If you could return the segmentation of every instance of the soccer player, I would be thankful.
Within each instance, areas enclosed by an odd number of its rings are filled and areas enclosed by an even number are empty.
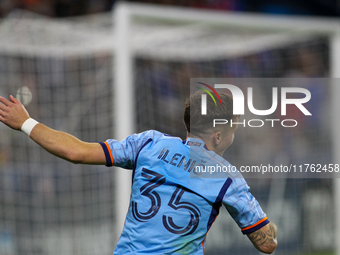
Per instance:
[[[16,130],[21,130],[42,147],[49,152],[72,163],[97,164],[122,167],[133,171],[133,179],[130,205],[123,230],[114,254],[204,254],[205,237],[219,212],[219,209],[223,204],[231,216],[257,249],[265,253],[272,253],[277,245],[277,230],[276,225],[269,221],[257,201],[252,195],[246,182],[240,173],[227,172],[213,178],[203,178],[207,174],[199,171],[205,167],[212,166],[232,166],[222,156],[225,150],[232,144],[237,125],[224,125],[212,126],[212,119],[227,119],[236,123],[239,117],[232,114],[232,98],[225,94],[220,94],[223,104],[215,106],[211,99],[207,101],[207,115],[201,115],[201,93],[195,93],[187,100],[184,112],[184,121],[187,131],[187,139],[184,141],[179,138],[166,135],[154,130],[132,135],[121,142],[111,139],[101,143],[90,143],[84,142],[69,134],[52,129],[32,119],[22,104],[12,96],[7,99],[0,96],[0,121]]]

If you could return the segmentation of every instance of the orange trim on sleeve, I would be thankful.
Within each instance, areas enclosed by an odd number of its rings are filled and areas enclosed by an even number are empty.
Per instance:
[[[256,223],[248,227],[240,229],[242,230],[240,231],[244,231],[252,228],[260,224],[266,220],[267,220],[267,217],[264,218]]]
[[[104,142],[104,143],[106,146],[108,150],[112,164],[113,165],[114,165],[114,161],[112,153],[110,148],[107,142]]]

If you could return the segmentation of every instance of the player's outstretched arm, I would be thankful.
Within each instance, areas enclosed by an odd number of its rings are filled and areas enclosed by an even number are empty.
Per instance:
[[[32,139],[46,150],[54,155],[74,163],[91,164],[99,164],[106,165],[106,160],[104,152],[99,143],[86,143],[67,133],[52,129],[40,123],[35,125],[30,134]],[[10,95],[10,100],[0,97],[0,122],[2,122],[11,128],[16,130],[20,130],[24,122],[30,118],[30,117],[24,106],[14,97]]]
[[[275,249],[277,245],[277,228],[275,224],[271,222],[270,223],[266,225],[260,229],[252,233],[246,235],[248,236],[248,237],[256,248],[260,251],[264,253],[268,253],[268,254],[272,253]]]

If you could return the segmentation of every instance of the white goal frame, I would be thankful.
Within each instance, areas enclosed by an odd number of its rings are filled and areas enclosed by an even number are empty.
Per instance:
[[[270,15],[222,12],[206,10],[197,10],[188,8],[172,7],[168,7],[146,4],[139,4],[122,2],[118,2],[114,7],[113,17],[114,21],[114,30],[115,40],[113,72],[114,76],[114,121],[113,125],[114,129],[114,137],[120,140],[132,134],[136,131],[135,116],[135,102],[133,74],[134,67],[133,62],[134,54],[131,41],[131,20],[135,17],[147,17],[156,20],[171,20],[179,22],[196,22],[206,24],[216,24],[235,27],[259,29],[278,32],[284,32],[291,31],[297,33],[308,33],[326,35],[330,36],[330,66],[331,70],[330,74],[330,78],[340,78],[340,20],[333,18],[325,18],[274,16]],[[116,195],[117,199],[116,209],[117,221],[117,239],[122,229],[130,198],[131,180],[131,172],[117,169],[118,172],[116,181],[117,191]],[[332,136],[334,139],[334,158],[340,159],[340,134],[336,127],[340,127],[340,118],[333,118],[332,131]],[[332,113],[331,116],[337,116],[340,109],[340,85],[333,83],[332,88],[331,109]],[[340,179],[333,178],[334,185],[335,211],[340,213]],[[335,220],[335,237],[340,235],[340,214],[338,213]],[[336,242],[336,254],[340,255],[340,244]]]

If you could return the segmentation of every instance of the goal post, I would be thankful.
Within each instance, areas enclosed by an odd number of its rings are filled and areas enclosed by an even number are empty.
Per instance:
[[[133,85],[133,53],[131,50],[131,37],[130,20],[131,18],[128,6],[119,4],[115,10],[113,24],[118,24],[114,26],[115,44],[113,51],[114,68],[113,72],[114,76],[113,83],[114,99],[113,134],[115,135],[115,139],[121,140],[136,132],[135,115],[136,114],[135,109],[135,96]],[[131,180],[132,176],[130,172],[123,169],[116,168],[117,173],[116,184],[117,184],[116,195],[117,199],[116,210],[117,220],[116,225],[117,233],[116,239],[117,241],[123,228],[125,218],[129,204],[131,189]]]
[[[333,122],[332,129],[334,151],[332,152],[334,153],[333,157],[336,159],[340,159],[340,136],[338,128],[340,124],[340,119],[334,116],[337,116],[340,108],[340,99],[339,101],[340,91],[339,81],[340,75],[340,31],[336,30],[331,34],[331,71],[330,75],[333,80],[332,85],[331,110],[333,118],[332,121]],[[339,212],[340,210],[340,179],[335,177],[333,182],[334,192],[334,202],[335,200],[334,208],[335,212]],[[340,217],[339,213],[336,213],[335,216],[334,222],[335,226],[335,231],[334,236],[340,236]],[[336,255],[340,255],[340,245],[336,242],[335,249]]]
[[[169,61],[174,64],[187,61],[198,62],[206,60],[226,58],[240,58],[258,52],[279,49],[307,41],[313,41],[314,37],[327,37],[329,41],[329,50],[330,68],[328,78],[333,79],[331,90],[331,106],[332,116],[336,116],[339,107],[340,87],[334,79],[340,77],[340,50],[339,35],[340,29],[338,20],[331,18],[291,17],[256,14],[221,12],[175,7],[166,7],[160,6],[119,2],[114,6],[115,28],[116,42],[123,45],[116,45],[116,49],[121,52],[115,52],[116,59],[121,63],[115,62],[115,72],[121,81],[125,80],[125,89],[120,90],[123,84],[115,84],[116,96],[122,98],[127,94],[132,95],[136,92],[136,76],[137,70],[135,58],[149,58],[159,62]],[[127,123],[135,123],[128,128],[122,124],[117,126],[117,130],[126,136],[132,131],[137,131],[137,123],[129,117],[136,114],[133,109],[128,107],[129,101],[120,102],[120,108],[132,110],[124,113]],[[340,158],[340,138],[337,128],[340,124],[338,118],[332,118],[331,128],[332,132],[332,151],[334,160]],[[190,39],[193,37],[198,40],[200,35],[204,38],[202,30],[209,29],[220,29],[226,33],[225,37],[216,36],[215,40],[211,40],[205,45]],[[340,209],[340,179],[334,178],[332,183],[333,189],[334,212],[339,212]],[[340,217],[338,213],[334,213],[335,231],[334,236],[338,236],[340,229]],[[131,179],[127,175],[118,179],[123,187],[131,186]],[[127,201],[129,200],[129,192],[122,188],[117,195]],[[144,25],[150,26],[150,30],[144,28],[143,38],[138,33],[138,29]],[[246,36],[235,36],[234,32],[240,29],[245,31]],[[119,208],[120,219],[124,218],[127,208]],[[335,246],[336,254],[340,255],[340,247],[336,242]],[[203,72],[198,74],[203,76],[207,74]],[[116,119],[117,125],[122,119]],[[124,90],[130,87],[130,91]],[[283,192],[286,192],[283,184]],[[135,94],[136,98],[141,95]]]

